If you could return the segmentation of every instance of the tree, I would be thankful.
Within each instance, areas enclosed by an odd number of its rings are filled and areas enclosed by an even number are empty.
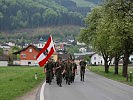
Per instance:
[[[90,63],[91,59],[92,58],[88,55],[85,55],[84,58],[84,60]]]
[[[79,39],[83,42],[89,45],[91,44],[96,51],[100,53],[103,57],[105,64],[105,72],[108,73],[109,71],[109,66],[113,57],[112,52],[110,50],[110,41],[111,43],[109,36],[110,38],[110,34],[108,26],[109,26],[109,23],[105,24],[103,24],[107,21],[104,19],[107,19],[103,17],[104,15],[104,11],[103,13],[104,9],[102,7],[98,7],[94,9],[93,10],[88,16],[85,21],[86,22],[86,26],[85,28],[81,30],[81,32],[79,36]]]
[[[102,9],[101,14],[99,10],[95,9],[92,12],[87,18],[86,23],[87,26],[85,27],[86,28],[81,30],[80,39],[81,40],[87,44],[89,43],[97,50],[102,54],[105,62],[105,72],[108,72],[108,64],[114,56],[115,58],[115,73],[118,74],[118,63],[121,55],[123,54],[123,76],[127,76],[127,72],[129,56],[133,51],[133,14],[132,16],[133,10],[133,1],[131,0],[107,0],[103,6],[102,4]]]
[[[125,78],[127,74],[127,73],[129,58],[130,55],[133,51],[133,14],[132,16],[133,10],[133,1],[131,0],[108,0],[105,6],[106,10],[109,14],[111,13],[113,14],[112,19],[113,20],[110,26],[111,30],[113,34],[117,39],[120,43],[117,46],[121,45],[121,51],[123,54],[123,70],[122,74]]]

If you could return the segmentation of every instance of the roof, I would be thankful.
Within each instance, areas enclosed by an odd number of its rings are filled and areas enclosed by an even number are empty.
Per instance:
[[[0,46],[10,46],[7,44],[3,44]]]
[[[42,49],[37,48],[33,45],[31,45],[27,46],[27,47],[22,49],[22,50],[12,53],[15,54],[19,54],[23,51],[24,51],[30,47],[31,47],[38,51],[38,52]]]
[[[87,55],[91,56],[95,54],[95,52],[87,52],[83,53],[74,53],[74,56],[82,56]]]

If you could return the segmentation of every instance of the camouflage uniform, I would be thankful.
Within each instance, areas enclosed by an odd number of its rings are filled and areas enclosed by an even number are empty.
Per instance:
[[[77,66],[75,62],[72,62],[72,82],[74,82],[75,76],[77,70]]]
[[[61,88],[62,84],[62,77],[63,67],[61,61],[57,61],[55,65],[55,69],[56,73],[55,71],[56,76],[57,86],[58,84]]]
[[[84,81],[84,77],[85,71],[86,62],[84,61],[80,61],[80,73],[81,81]]]
[[[46,82],[50,84],[51,84],[52,79],[53,67],[53,63],[50,61],[48,61],[44,68],[46,69]]]
[[[65,78],[66,76],[66,84],[70,85],[71,80],[72,76],[72,63],[69,61],[68,61],[65,66],[66,74]]]

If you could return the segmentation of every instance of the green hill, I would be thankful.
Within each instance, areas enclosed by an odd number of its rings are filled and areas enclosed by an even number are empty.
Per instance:
[[[66,24],[73,25],[81,25],[81,27],[84,23],[83,24],[83,19],[88,12],[91,11],[91,7],[95,6],[96,3],[102,1],[100,0],[0,0],[0,31],[19,29],[26,28],[33,28],[42,26],[61,25],[68,25]]]

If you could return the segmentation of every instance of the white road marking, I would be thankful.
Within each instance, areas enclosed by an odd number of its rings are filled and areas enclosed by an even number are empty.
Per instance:
[[[40,95],[40,100],[44,100],[44,88],[46,84],[46,81],[45,81],[42,86],[41,88]]]

